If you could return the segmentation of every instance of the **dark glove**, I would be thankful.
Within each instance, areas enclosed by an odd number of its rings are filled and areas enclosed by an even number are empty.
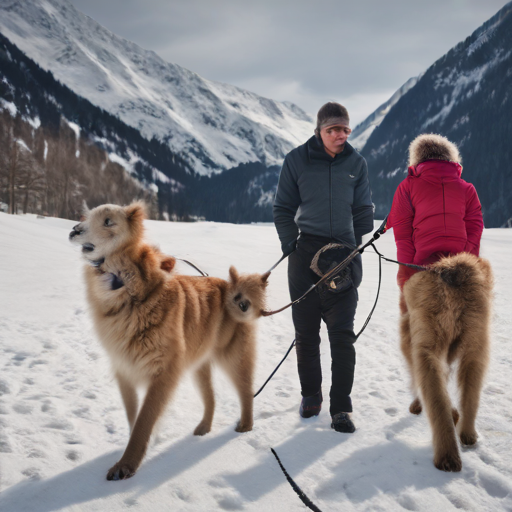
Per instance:
[[[282,251],[284,256],[287,256],[293,252],[296,248],[297,240],[295,239],[285,244],[283,242],[282,247]]]

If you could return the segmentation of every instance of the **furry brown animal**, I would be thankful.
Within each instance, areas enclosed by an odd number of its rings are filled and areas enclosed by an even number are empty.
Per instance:
[[[87,293],[97,333],[110,358],[124,403],[131,431],[129,442],[121,459],[107,473],[107,480],[125,479],[133,475],[143,459],[154,425],[163,412],[185,370],[191,367],[195,372],[204,404],[203,418],[194,431],[195,435],[205,435],[211,428],[215,403],[211,377],[211,364],[216,361],[226,370],[238,391],[241,403],[241,418],[236,428],[238,432],[250,431],[253,425],[253,372],[255,360],[255,324],[264,306],[265,290],[269,273],[263,274],[239,275],[234,267],[229,269],[230,281],[209,277],[195,277],[173,274],[174,259],[163,255],[143,241],[144,206],[138,202],[126,207],[104,205],[87,212],[84,221],[74,227],[70,235],[71,241],[81,245],[85,259],[90,263],[85,269]],[[139,411],[137,392],[139,386],[148,389]]]
[[[493,278],[489,261],[467,253],[463,253],[444,258],[432,265],[430,270],[417,273],[404,285],[401,301],[401,348],[411,372],[413,392],[417,394],[410,407],[410,413],[420,414],[424,405],[433,432],[434,464],[437,468],[446,471],[460,471],[462,467],[456,435],[456,430],[463,445],[473,445],[477,440],[475,422],[484,375],[489,361],[489,334]],[[457,379],[460,392],[460,422],[458,411],[452,407],[446,386],[449,366],[458,359]]]

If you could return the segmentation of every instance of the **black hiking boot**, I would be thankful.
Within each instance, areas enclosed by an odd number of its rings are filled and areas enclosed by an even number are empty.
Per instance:
[[[323,399],[321,389],[319,392],[311,396],[305,397],[302,398],[299,411],[301,418],[309,418],[313,416],[318,416],[320,412]]]
[[[332,416],[332,421],[331,426],[335,431],[345,433],[353,433],[356,429],[354,424],[350,418],[349,414],[345,412],[341,412]]]

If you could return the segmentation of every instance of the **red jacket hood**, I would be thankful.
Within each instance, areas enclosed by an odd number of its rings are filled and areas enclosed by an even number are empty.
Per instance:
[[[449,181],[458,179],[461,177],[462,167],[459,163],[440,160],[428,160],[419,164],[415,167],[412,166],[408,168],[408,176],[421,177],[427,181],[434,182]]]

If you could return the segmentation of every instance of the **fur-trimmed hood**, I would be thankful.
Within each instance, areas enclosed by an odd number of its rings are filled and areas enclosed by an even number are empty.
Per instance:
[[[446,138],[440,135],[434,134],[422,134],[415,138],[409,146],[409,166],[415,166],[428,160],[441,160],[461,163],[461,158],[457,146]]]

